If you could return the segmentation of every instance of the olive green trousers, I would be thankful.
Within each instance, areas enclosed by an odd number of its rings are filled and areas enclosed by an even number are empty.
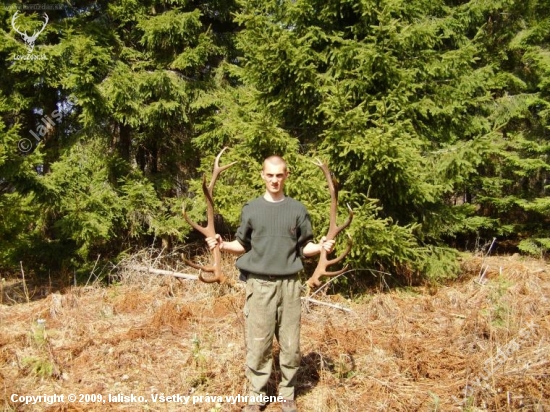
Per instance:
[[[302,285],[297,276],[279,278],[275,276],[261,276],[249,274],[246,286],[246,300],[244,310],[246,321],[246,332],[247,352],[246,361],[247,369],[246,374],[250,387],[249,395],[257,399],[260,396],[266,396],[266,388],[271,374],[273,358],[272,354],[273,336],[277,338],[280,348],[279,360],[281,373],[281,379],[278,390],[278,395],[286,399],[294,399],[297,374],[300,364],[300,349],[301,295]]]

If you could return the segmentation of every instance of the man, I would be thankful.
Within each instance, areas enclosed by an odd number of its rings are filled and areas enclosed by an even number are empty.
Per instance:
[[[271,372],[273,335],[277,337],[280,348],[280,367],[282,376],[279,386],[279,396],[282,400],[282,412],[296,412],[295,393],[296,380],[300,361],[300,332],[301,304],[300,295],[302,286],[297,274],[303,269],[301,258],[318,255],[323,247],[329,254],[334,246],[334,240],[327,241],[323,236],[320,243],[314,243],[310,219],[306,209],[301,203],[284,195],[284,184],[289,174],[286,162],[280,156],[272,156],[264,160],[261,176],[265,183],[265,194],[244,205],[241,214],[241,221],[234,241],[226,242],[218,235],[214,238],[206,238],[208,245],[212,250],[218,244],[221,251],[241,255],[236,264],[246,281],[246,298],[244,311],[246,319],[247,339],[246,373],[250,386],[249,399],[256,399],[243,410],[250,412],[259,411],[264,402],[257,402],[258,398],[266,396],[266,388]]]

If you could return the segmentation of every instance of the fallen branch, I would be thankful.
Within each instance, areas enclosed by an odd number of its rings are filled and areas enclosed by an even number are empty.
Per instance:
[[[127,268],[133,270],[155,274],[160,275],[172,276],[189,280],[197,280],[199,276],[195,275],[178,272],[166,270],[158,269],[150,268],[152,267],[133,265],[128,265]]]
[[[145,266],[133,265],[128,265],[127,268],[133,270],[155,274],[160,275],[172,276],[189,280],[198,280],[198,276],[184,273],[166,270],[156,269]],[[306,297],[302,297],[301,299],[314,304],[327,306],[344,311],[348,312],[352,312],[352,310],[339,305],[324,302],[311,298]],[[244,284],[239,283],[238,286],[244,288]]]
[[[352,312],[352,310],[348,308],[335,304],[328,303],[324,302],[311,298],[306,297],[302,297],[301,299],[315,304],[328,306],[337,309],[348,312]]]

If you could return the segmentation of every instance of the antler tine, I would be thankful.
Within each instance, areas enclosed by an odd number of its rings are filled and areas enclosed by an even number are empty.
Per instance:
[[[333,181],[328,165],[318,159],[313,163],[320,167],[326,178],[328,185],[331,201],[329,219],[329,229],[325,239],[330,240],[335,239],[341,231],[348,227],[351,223],[353,218],[353,211],[348,203],[348,217],[341,225],[337,225],[338,194]],[[350,252],[352,244],[351,238],[348,234],[348,245],[341,255],[331,260],[327,259],[327,253],[325,249],[321,248],[320,258],[317,266],[313,274],[307,281],[309,287],[320,286],[320,277],[325,276],[335,276],[340,274],[347,270],[347,266],[338,271],[330,272],[326,268],[341,261]]]
[[[323,165],[323,161],[322,161],[318,158],[316,158],[312,161],[310,161],[314,164],[320,167]]]
[[[347,219],[342,225],[338,226],[337,221],[338,196],[338,192],[334,186],[334,183],[329,169],[327,164],[322,162],[319,164],[317,164],[322,170],[326,178],[328,184],[329,192],[331,197],[331,201],[329,219],[329,231],[326,236],[327,240],[331,240],[335,238],[345,228],[350,225],[353,216],[353,212],[349,206],[347,205],[350,213]]]
[[[332,272],[326,271],[326,267],[327,267],[340,262],[351,250],[353,243],[351,237],[348,233],[348,242],[345,250],[337,257],[333,259],[329,260],[327,260],[325,270],[323,274],[325,276],[334,276],[338,275],[342,273],[348,269],[348,265],[347,265],[342,269],[338,271],[334,271]]]
[[[236,163],[236,162],[220,167],[219,162],[220,157],[227,148],[223,148],[216,157],[210,183],[206,185],[206,176],[203,176],[202,188],[206,200],[207,208],[207,223],[204,227],[199,225],[190,219],[183,207],[183,213],[185,220],[195,229],[206,237],[215,237],[214,212],[213,189],[219,174]],[[212,283],[216,282],[221,283],[225,282],[227,279],[221,268],[221,252],[218,245],[211,251],[213,258],[213,264],[208,266],[196,264],[184,258],[184,260],[187,265],[205,272],[211,273],[215,276],[205,278],[199,273],[199,279],[206,283]]]
[[[210,193],[211,196],[213,196],[213,188],[218,177],[220,173],[237,163],[236,161],[235,161],[224,166],[219,167],[219,161],[223,153],[227,148],[228,147],[224,147],[218,154],[215,159],[214,166],[212,174],[212,178],[208,186]]]
[[[214,228],[213,227],[213,201],[208,189],[206,185],[206,178],[207,177],[203,176],[202,186],[203,192],[206,198],[207,208],[207,224],[205,227],[201,226],[192,220],[187,214],[185,208],[185,204],[183,205],[182,210],[183,215],[188,224],[192,226],[196,230],[202,234],[206,237],[209,237]],[[212,219],[209,218],[210,213],[210,209],[212,209]],[[212,228],[210,226],[212,222]]]

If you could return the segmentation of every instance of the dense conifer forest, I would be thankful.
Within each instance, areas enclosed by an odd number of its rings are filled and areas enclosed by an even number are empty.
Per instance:
[[[0,268],[3,273],[18,273],[21,267],[39,277],[89,276],[89,271],[146,246],[178,248],[198,240],[182,217],[183,204],[195,221],[204,220],[205,206],[201,190],[202,175],[210,172],[215,154],[227,146],[222,162],[239,162],[216,183],[215,201],[224,233],[230,234],[237,228],[241,204],[261,193],[260,164],[266,155],[282,154],[291,165],[288,194],[306,203],[319,236],[327,229],[329,199],[324,177],[310,160],[321,158],[329,164],[340,192],[340,219],[345,218],[347,202],[356,214],[348,232],[355,242],[347,261],[353,268],[389,271],[411,281],[417,279],[438,282],[457,276],[459,250],[486,250],[495,240],[493,252],[516,252],[543,258],[550,247],[549,219],[550,215],[550,3],[544,0],[346,0],[195,1],[191,0],[77,0],[70,2],[42,2],[43,9],[31,9],[26,2],[4,3],[0,11]]]

